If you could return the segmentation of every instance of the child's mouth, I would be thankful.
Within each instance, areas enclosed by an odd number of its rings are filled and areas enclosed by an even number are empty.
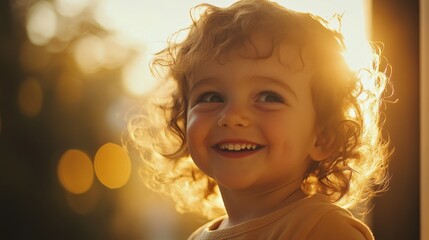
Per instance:
[[[250,143],[220,143],[222,144],[217,144],[213,147],[218,151],[227,152],[246,152],[258,150],[264,147],[264,146],[256,144]]]

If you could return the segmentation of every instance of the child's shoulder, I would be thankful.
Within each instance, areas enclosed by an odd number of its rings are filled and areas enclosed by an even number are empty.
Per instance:
[[[328,198],[320,193],[301,201],[298,206],[285,217],[285,221],[288,221],[288,224],[296,225],[296,229],[300,229],[300,235],[308,237],[304,239],[374,239],[370,230],[364,223],[353,217],[353,216],[349,211],[330,202]]]
[[[351,214],[347,214],[343,211],[329,211],[320,218],[308,234],[308,239],[345,239],[358,240],[370,239],[374,239],[372,233],[368,227],[362,222],[352,217]]]
[[[207,224],[195,232],[191,239],[223,239],[227,237],[233,239],[295,239],[293,240],[305,239],[373,239],[372,233],[366,225],[353,217],[350,212],[330,202],[326,196],[318,194],[305,198],[263,217],[256,219],[225,229],[216,229],[224,218],[217,219]]]

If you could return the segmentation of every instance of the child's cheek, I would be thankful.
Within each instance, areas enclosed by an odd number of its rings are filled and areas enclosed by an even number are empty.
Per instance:
[[[200,116],[192,111],[191,110],[188,114],[187,124],[186,129],[186,136],[188,144],[189,153],[192,155],[196,152],[198,148],[201,148],[201,146],[198,146],[204,138],[203,127],[201,123],[201,119]]]
[[[194,132],[195,125],[197,125],[198,117],[194,114],[192,110],[190,111],[188,111],[187,118],[186,133],[186,137],[189,143],[190,139],[191,141],[193,130]]]
[[[188,149],[190,155],[195,164],[199,167],[198,168],[208,175],[210,175],[208,160],[208,149],[207,138],[208,134],[207,127],[207,122],[202,115],[191,111],[188,115],[187,127],[186,134]]]

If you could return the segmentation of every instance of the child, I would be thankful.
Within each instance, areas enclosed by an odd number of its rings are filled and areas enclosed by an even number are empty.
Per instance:
[[[366,200],[375,194],[374,186],[385,183],[388,151],[380,133],[379,112],[387,76],[378,70],[378,58],[373,58],[373,67],[356,72],[350,70],[343,57],[344,46],[341,34],[328,28],[325,21],[311,14],[294,12],[268,0],[242,0],[224,9],[206,4],[199,6],[204,10],[189,28],[188,36],[182,41],[170,41],[170,45],[156,56],[151,69],[166,81],[161,90],[169,96],[166,101],[161,97],[151,105],[145,106],[143,113],[131,122],[130,132],[145,162],[143,176],[154,190],[170,194],[177,201],[179,210],[197,209],[210,217],[219,216],[221,207],[217,198],[221,195],[227,214],[205,225],[192,234],[189,239],[373,239],[370,229],[345,209]]]

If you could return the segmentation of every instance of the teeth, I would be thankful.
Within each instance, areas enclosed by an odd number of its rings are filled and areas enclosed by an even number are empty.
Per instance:
[[[256,144],[233,143],[228,143],[224,144],[220,144],[219,147],[222,150],[236,151],[245,150],[245,149],[250,150],[250,149],[254,150],[258,147],[257,146]]]

